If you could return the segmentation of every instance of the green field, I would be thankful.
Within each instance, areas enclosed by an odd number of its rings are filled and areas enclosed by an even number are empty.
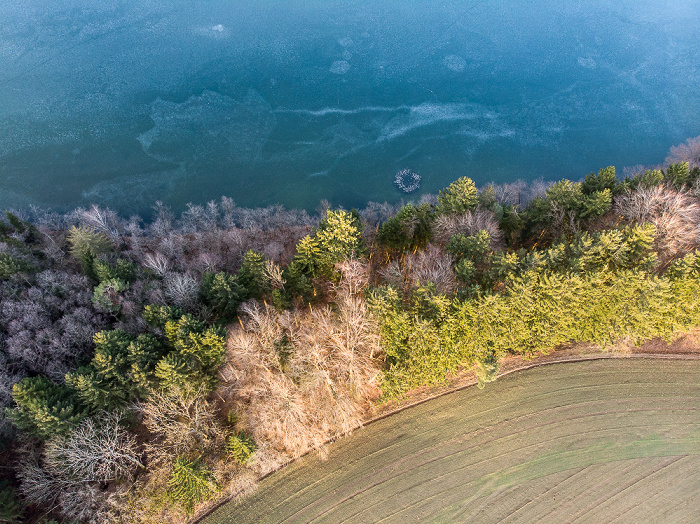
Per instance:
[[[226,504],[202,521],[208,524],[237,523],[448,522],[700,522],[700,362],[632,358],[549,365],[505,376],[481,390],[472,387],[416,406],[367,426],[330,447],[327,462],[309,455],[262,481],[257,492],[238,506]]]

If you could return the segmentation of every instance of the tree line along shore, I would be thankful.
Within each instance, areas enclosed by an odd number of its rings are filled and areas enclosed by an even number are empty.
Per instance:
[[[462,176],[437,194],[397,205],[372,203],[360,210],[335,209],[323,204],[316,215],[280,207],[244,209],[226,197],[205,206],[191,205],[177,219],[167,207],[156,203],[152,220],[126,219],[98,205],[63,214],[33,210],[6,212],[0,222],[0,440],[6,460],[0,474],[0,522],[180,522],[200,514],[223,498],[247,495],[261,476],[359,426],[373,407],[423,386],[440,385],[460,371],[474,369],[481,387],[496,378],[501,358],[508,355],[536,356],[569,342],[588,342],[604,348],[620,343],[637,344],[656,337],[670,341],[700,322],[700,137],[673,149],[665,165],[620,178],[611,166],[577,181],[493,184],[477,189],[472,180]]]

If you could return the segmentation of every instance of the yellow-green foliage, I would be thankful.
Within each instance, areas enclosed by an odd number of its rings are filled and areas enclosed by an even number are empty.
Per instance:
[[[334,211],[329,210],[326,217],[321,223],[313,236],[307,236],[301,239],[297,246],[297,253],[296,260],[313,276],[324,274],[331,270],[334,264],[353,254],[357,254],[361,248],[361,231],[357,221],[353,214],[343,210]]]
[[[79,259],[84,257],[88,254],[95,255],[108,252],[111,248],[111,243],[105,234],[96,232],[88,227],[82,226],[73,226],[69,231],[67,239],[71,247],[71,254]]]
[[[700,279],[659,277],[636,270],[625,270],[615,273],[604,269],[583,274],[541,272],[531,271],[511,282],[503,294],[492,294],[464,301],[453,299],[449,314],[428,318],[402,306],[395,291],[391,288],[374,290],[369,301],[381,324],[382,342],[390,368],[384,374],[383,388],[386,395],[398,394],[414,387],[439,383],[460,367],[480,362],[486,375],[488,364],[510,352],[527,355],[548,351],[561,344],[576,341],[593,343],[606,347],[622,339],[637,343],[656,336],[671,341],[675,333],[700,325]],[[695,270],[695,260],[688,259],[687,263]],[[675,274],[684,274],[680,267]]]
[[[175,501],[179,502],[188,514],[192,513],[195,505],[212,497],[219,489],[210,471],[204,466],[197,461],[191,461],[184,457],[178,457],[174,463],[169,483],[171,496]]]
[[[227,451],[238,464],[245,465],[248,461],[256,449],[253,439],[243,433],[234,433],[227,438]]]
[[[462,213],[476,208],[478,201],[478,193],[474,183],[469,177],[462,177],[452,183],[446,188],[440,191],[438,198],[438,204],[435,211],[439,214],[457,213]]]

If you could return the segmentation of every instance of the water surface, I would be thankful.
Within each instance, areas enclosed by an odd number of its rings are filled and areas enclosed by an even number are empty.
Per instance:
[[[180,209],[189,201],[201,203],[225,194],[244,206],[276,204],[313,209],[324,197],[335,205],[358,206],[370,200],[396,201],[404,196],[391,184],[398,169],[409,168],[423,176],[422,192],[435,192],[459,176],[468,175],[479,184],[523,178],[578,178],[603,166],[661,163],[670,146],[700,133],[700,45],[700,4],[683,0],[607,0],[551,2],[543,0],[444,1],[388,0],[379,2],[334,0],[300,2],[291,0],[115,1],[66,0],[61,2],[5,0],[0,7],[0,207],[34,204],[60,209],[93,203],[112,206],[124,214],[146,211],[158,199]]]

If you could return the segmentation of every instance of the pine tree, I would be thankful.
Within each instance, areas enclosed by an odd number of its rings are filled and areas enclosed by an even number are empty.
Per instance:
[[[121,406],[129,400],[134,394],[134,385],[130,377],[130,367],[128,347],[132,340],[131,336],[120,330],[102,331],[95,334],[93,338],[95,343],[95,354],[89,365],[79,368],[75,372],[67,374],[65,379],[67,384],[75,389],[84,403],[96,411],[101,410],[109,410]]]
[[[193,513],[194,506],[212,497],[219,489],[210,471],[197,460],[191,461],[184,457],[178,457],[174,463],[172,472],[168,482],[171,496],[175,501],[180,503],[188,515]]]
[[[255,452],[256,448],[255,444],[252,438],[241,432],[236,432],[227,438],[227,451],[239,465],[246,465],[253,453]]]
[[[218,273],[204,273],[201,292],[204,303],[210,307],[215,317],[225,321],[230,321],[235,317],[237,309],[240,304],[246,296],[246,288],[239,283],[239,278],[224,272]]]
[[[265,257],[261,254],[251,250],[245,253],[241,267],[238,273],[238,280],[240,284],[244,289],[243,294],[239,291],[241,299],[245,296],[247,298],[254,298],[261,300],[270,293],[272,289],[265,272]]]
[[[439,192],[438,201],[435,212],[439,214],[462,213],[476,208],[478,203],[477,189],[473,181],[467,177],[461,177]]]
[[[18,428],[42,439],[47,439],[60,434],[64,434],[87,415],[87,411],[73,390],[65,385],[58,385],[41,376],[25,378],[13,386],[12,396],[18,407],[8,410],[8,418],[13,421]]]

